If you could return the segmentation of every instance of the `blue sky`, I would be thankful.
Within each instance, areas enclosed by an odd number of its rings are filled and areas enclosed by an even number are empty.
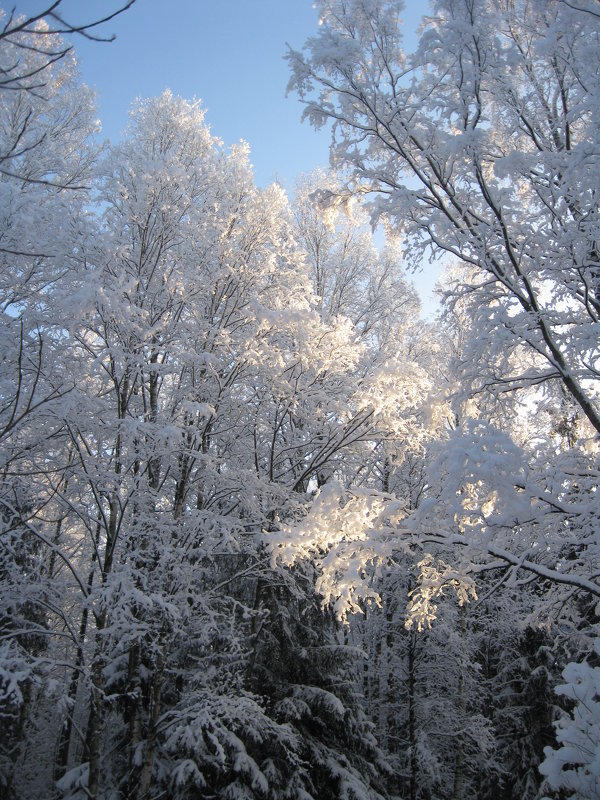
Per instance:
[[[318,31],[318,17],[311,0],[145,0],[137,0],[132,8],[105,26],[103,32],[117,34],[116,42],[98,45],[76,37],[75,45],[83,80],[97,89],[99,112],[105,137],[116,142],[126,124],[128,108],[135,98],[157,95],[167,88],[187,98],[196,97],[202,99],[212,131],[228,145],[242,139],[249,141],[257,184],[263,187],[277,178],[290,187],[296,174],[328,163],[328,132],[317,133],[306,123],[301,125],[302,106],[294,95],[285,96],[289,69],[283,58],[287,43],[299,50],[307,37]],[[119,6],[119,0],[63,0],[60,11],[71,21],[91,20],[105,15]],[[408,29],[415,30],[425,4],[408,0],[405,16]],[[29,13],[47,7],[51,0],[15,0],[18,11]],[[0,7],[11,8],[13,0],[0,0]]]
[[[103,34],[116,33],[116,40],[110,44],[90,43],[78,36],[74,42],[83,80],[97,90],[98,110],[104,137],[116,143],[126,125],[128,110],[135,98],[158,95],[166,88],[187,98],[201,98],[211,130],[228,145],[243,139],[249,142],[257,185],[264,186],[277,179],[291,191],[297,175],[328,164],[329,133],[316,131],[301,121],[302,107],[295,95],[285,96],[289,75],[285,59],[286,43],[299,50],[307,38],[318,31],[318,17],[311,0],[141,0],[137,0],[131,9],[105,25]],[[61,11],[70,22],[82,22],[102,17],[119,7],[119,0],[63,0]],[[416,44],[415,31],[428,4],[419,0],[406,0],[405,21],[405,43],[408,50]],[[29,14],[46,8],[51,0],[15,0],[17,11]],[[428,293],[436,277],[431,273],[415,280],[423,292]],[[0,8],[12,8],[13,0],[0,0]]]

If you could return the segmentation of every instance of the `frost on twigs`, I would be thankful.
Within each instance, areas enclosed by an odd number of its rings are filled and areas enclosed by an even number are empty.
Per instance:
[[[548,786],[554,790],[566,790],[572,794],[568,796],[591,800],[600,796],[600,668],[584,663],[569,663],[562,673],[566,683],[556,687],[556,693],[576,703],[570,716],[565,716],[556,723],[558,748],[544,747],[545,760],[540,766],[540,771],[546,778]],[[600,643],[596,642],[596,650],[600,655]]]
[[[417,565],[419,569],[418,584],[410,593],[410,600],[408,606],[405,627],[410,630],[415,625],[420,633],[426,628],[430,628],[437,615],[438,603],[447,589],[455,591],[460,607],[472,599],[477,600],[476,586],[473,580],[442,561],[435,562],[434,557],[428,553]]]
[[[365,605],[380,602],[379,594],[373,587],[373,579],[379,565],[389,559],[393,551],[399,548],[398,536],[404,513],[402,504],[383,493],[359,489],[348,490],[334,480],[322,487],[306,517],[298,525],[282,526],[279,532],[271,536],[269,542],[273,564],[291,566],[305,559],[312,559],[319,575],[315,588],[323,599],[323,605],[331,606],[339,620],[346,622],[349,615],[362,611]]]
[[[83,800],[88,796],[87,787],[89,776],[89,763],[85,762],[67,771],[63,777],[56,783],[57,789],[61,792],[63,797],[67,797],[71,800]]]

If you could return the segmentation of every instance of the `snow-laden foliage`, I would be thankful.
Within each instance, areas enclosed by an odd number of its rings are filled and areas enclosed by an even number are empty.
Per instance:
[[[377,192],[372,211],[411,236],[410,249],[418,264],[426,250],[447,253],[476,268],[471,282],[460,285],[454,295],[469,298],[478,334],[467,361],[477,367],[486,353],[521,353],[533,355],[526,370],[491,376],[487,373],[469,375],[477,389],[492,381],[506,387],[560,379],[597,432],[600,428],[596,398],[598,346],[594,330],[598,320],[596,240],[598,236],[596,146],[598,138],[598,17],[592,10],[564,2],[471,2],[467,0],[441,0],[435,3],[417,51],[408,61],[402,52],[399,19],[403,3],[324,0],[318,3],[322,24],[319,35],[308,41],[306,55],[291,52],[292,84],[307,104],[305,113],[316,126],[333,119],[333,160],[349,169],[364,191]]]
[[[569,699],[574,705],[570,716],[565,715],[556,722],[558,749],[547,747],[544,752],[546,757],[540,768],[541,773],[546,776],[548,787],[554,790],[562,790],[568,792],[568,797],[587,798],[597,797],[600,791],[600,668],[585,662],[568,664],[563,671],[562,676],[566,682],[556,687],[556,693]],[[596,643],[596,655],[600,652]]]
[[[598,86],[600,18],[593,2],[436,0],[425,18],[417,51],[409,56],[402,51],[401,17],[404,3],[394,0],[319,0],[320,29],[301,52],[290,52],[291,87],[305,104],[305,115],[316,127],[332,123],[331,163],[342,168],[348,182],[327,199],[332,208],[354,194],[368,197],[372,218],[402,235],[405,254],[416,267],[427,257],[445,257],[456,264],[444,288],[448,363],[441,383],[448,400],[446,429],[422,459],[422,492],[402,523],[398,551],[406,555],[412,547],[422,572],[405,591],[416,624],[439,621],[455,597],[445,589],[458,584],[459,598],[484,603],[497,592],[526,594],[536,585],[531,611],[519,610],[520,619],[537,635],[554,638],[555,652],[574,661],[590,654],[598,623],[598,435],[600,428],[598,397],[598,146],[600,126]],[[522,796],[536,797],[540,778],[514,761]],[[457,758],[454,785],[428,791],[458,798],[465,790],[464,757]],[[412,799],[420,791],[413,760],[407,789]],[[411,751],[418,745],[415,715],[409,719]],[[529,752],[530,766],[539,763],[543,738]],[[534,726],[547,733],[551,714],[540,714]],[[376,577],[368,588],[379,595]],[[497,750],[513,760],[504,744]]]
[[[122,143],[105,149],[91,173],[89,92],[73,83],[72,64],[62,57],[56,87],[47,77],[43,92],[15,91],[0,109],[18,129],[3,149],[18,167],[53,165],[55,173],[6,174],[7,212],[4,259],[3,307],[7,323],[2,354],[2,527],[0,693],[3,726],[1,762],[3,790],[17,796],[150,798],[164,794],[184,798],[206,790],[223,797],[375,797],[383,762],[352,692],[331,691],[330,682],[348,661],[332,630],[323,635],[282,624],[289,606],[310,608],[314,626],[324,623],[311,580],[271,567],[263,549],[269,534],[307,510],[315,487],[343,467],[356,474],[377,437],[372,406],[359,393],[366,349],[350,316],[324,313],[313,287],[306,258],[297,241],[287,198],[277,185],[261,191],[254,188],[246,144],[226,149],[207,127],[201,106],[170,94],[137,103]],[[295,651],[303,635],[320,670],[295,670]],[[266,686],[260,681],[274,652],[293,667]],[[32,745],[44,753],[36,774],[25,768]],[[18,153],[15,141],[33,133],[35,121],[39,138]],[[90,190],[65,183],[84,176]],[[19,236],[21,251],[10,245],[8,234]],[[53,112],[73,122],[61,128]],[[53,213],[73,222],[61,228]],[[59,153],[45,152],[46,139]]]
[[[557,747],[546,749],[546,791],[592,793],[595,751],[586,748],[597,727],[598,521],[597,314],[597,17],[590,3],[437,1],[412,58],[401,53],[399,2],[321,0],[321,32],[308,43],[307,55],[289,55],[312,121],[334,120],[334,155],[350,182],[323,172],[301,179],[291,204],[281,187],[255,188],[246,144],[228,148],[210,132],[201,104],[165,93],[135,103],[123,141],[96,152],[90,138],[96,128],[90,92],[78,84],[69,47],[45,26],[0,29],[0,70],[10,84],[17,65],[28,80],[9,89],[0,78],[0,303],[0,785],[1,796],[64,798],[319,800],[446,797],[533,800],[540,795],[540,764],[561,704]],[[452,253],[443,322],[425,324],[400,260],[419,262],[427,251]],[[389,243],[378,249],[359,195],[370,192],[372,220],[384,220]],[[551,692],[568,662],[558,700]],[[37,44],[55,44],[55,62]]]
[[[368,580],[374,566],[386,561],[393,553],[393,544],[390,540],[390,532],[396,532],[404,515],[402,506],[383,495],[379,496],[373,491],[363,490],[345,491],[338,482],[331,481],[321,488],[305,519],[292,527],[283,527],[280,532],[269,537],[269,544],[273,551],[273,564],[282,563],[290,566],[303,558],[312,561],[321,574],[315,585],[325,604],[331,605],[341,620],[346,620],[348,615],[358,612],[369,602],[379,602],[379,596]]]

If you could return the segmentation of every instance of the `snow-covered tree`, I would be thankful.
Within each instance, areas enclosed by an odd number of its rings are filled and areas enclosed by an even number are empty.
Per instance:
[[[373,210],[376,218],[383,214],[411,237],[411,252],[419,261],[426,250],[448,253],[475,267],[473,283],[465,287],[480,309],[479,328],[482,345],[531,352],[536,356],[526,373],[502,376],[509,386],[555,379],[563,382],[597,432],[600,426],[595,394],[597,349],[592,331],[597,319],[597,175],[593,145],[597,137],[597,16],[585,5],[562,2],[474,3],[469,0],[442,0],[435,4],[417,51],[408,61],[401,48],[401,2],[343,3],[326,0],[318,4],[322,25],[319,35],[308,41],[306,55],[291,53],[292,83],[307,105],[305,113],[316,126],[334,120],[333,161],[349,169],[364,191],[378,192]]]
[[[508,457],[512,442],[475,421],[469,428],[462,453],[448,451],[444,473],[437,473],[438,485],[462,507],[464,517],[495,518],[499,535],[495,551],[490,520],[484,525],[489,553],[527,569],[535,567],[537,557],[522,540],[519,524],[535,510],[543,536],[560,540],[567,531],[580,542],[580,557],[554,570],[555,563],[540,563],[538,573],[598,595],[596,549],[592,532],[597,518],[595,446],[592,441],[600,430],[598,403],[597,293],[598,179],[593,146],[598,137],[598,17],[589,4],[564,2],[474,3],[469,0],[443,0],[434,4],[415,54],[407,58],[401,48],[401,2],[319,2],[320,33],[308,41],[305,54],[289,53],[293,74],[291,85],[306,103],[306,116],[316,125],[333,122],[332,161],[348,170],[361,192],[372,193],[373,219],[384,218],[407,236],[407,254],[418,263],[426,253],[449,254],[472,268],[448,291],[448,301],[462,303],[475,335],[468,337],[461,364],[461,381],[472,397],[527,391],[560,385],[578,411],[583,428],[576,450],[560,456],[563,469],[541,476],[516,450]],[[503,538],[509,525],[517,555]],[[493,469],[498,458],[509,458],[500,470]],[[577,501],[564,486],[577,486]],[[547,529],[550,517],[563,520]],[[451,490],[445,475],[458,482]],[[563,459],[580,461],[568,468]]]
[[[200,104],[165,94],[136,103],[123,141],[99,155],[89,143],[95,127],[91,94],[78,84],[69,46],[46,47],[61,26],[78,32],[50,11],[20,23],[9,16],[0,38],[0,164],[0,298],[4,324],[0,339],[0,793],[13,797],[219,798],[373,800],[382,796],[536,798],[541,778],[536,772],[557,712],[550,688],[570,660],[561,694],[577,703],[558,725],[559,750],[546,750],[547,790],[592,792],[596,708],[597,495],[597,178],[593,149],[597,139],[597,20],[590,3],[438,0],[411,61],[399,50],[399,1],[321,0],[322,32],[308,43],[308,55],[291,54],[294,79],[314,122],[334,119],[334,158],[396,239],[380,252],[363,208],[340,179],[323,173],[302,180],[292,205],[279,186],[255,189],[246,144],[226,148],[209,130]],[[424,322],[401,264],[420,261],[428,249],[462,260],[446,286],[445,322],[438,329]]]
[[[345,453],[358,471],[358,452],[373,436],[372,407],[359,396],[361,346],[348,319],[321,314],[303,255],[294,238],[286,197],[279,188],[254,189],[245,144],[226,150],[207,128],[201,107],[166,93],[137,105],[123,143],[105,153],[94,186],[99,216],[87,215],[51,284],[20,298],[18,310],[45,314],[54,359],[52,377],[70,390],[43,403],[48,441],[35,436],[19,463],[12,455],[12,494],[17,497],[16,479],[28,471],[33,498],[7,499],[3,546],[10,569],[3,573],[2,620],[10,618],[21,650],[22,670],[7,650],[2,674],[14,730],[25,736],[19,715],[24,708],[34,720],[27,736],[45,753],[37,775],[20,772],[15,796],[48,792],[53,770],[61,797],[100,797],[117,790],[141,800],[166,791],[181,798],[207,788],[224,796],[315,796],[327,781],[333,797],[372,792],[379,779],[371,764],[379,757],[371,731],[352,693],[335,689],[349,661],[322,612],[311,581],[271,566],[263,548],[273,532],[308,506],[322,477],[340,470]],[[262,683],[273,651],[291,668],[304,645],[316,654],[304,672],[283,671],[272,691]],[[37,663],[53,693],[35,708],[32,697],[21,690]],[[281,622],[300,610],[323,630],[291,629]],[[26,573],[32,589],[24,593],[22,575]],[[17,605],[25,622],[14,619]]]
[[[114,34],[106,34],[104,25],[134,5],[135,0],[128,0],[120,5],[114,5],[112,11],[97,19],[75,20],[63,13],[63,0],[54,0],[46,5],[39,7],[31,14],[21,14],[14,5],[9,14],[0,8],[0,47],[5,49],[16,48],[20,57],[10,62],[2,71],[0,82],[0,91],[17,91],[24,90],[36,94],[50,80],[56,64],[62,59],[73,54],[73,44],[64,35],[72,35],[98,42],[110,42],[115,40]],[[2,156],[8,151],[2,150]],[[22,130],[27,129],[27,122]]]
[[[51,498],[64,488],[63,468],[69,457],[55,442],[61,427],[59,409],[73,388],[72,377],[64,366],[60,306],[83,259],[81,246],[86,236],[85,208],[95,152],[90,139],[97,127],[91,93],[78,82],[74,61],[68,54],[51,62],[34,44],[37,35],[9,20],[0,39],[1,74],[7,79],[19,72],[19,81],[0,84],[0,313],[2,317],[0,344],[2,366],[0,384],[0,520],[2,622],[1,669],[3,736],[2,786],[7,789],[22,774],[28,739],[36,738],[33,729],[46,727],[42,716],[32,713],[40,698],[49,692],[53,658],[51,642],[60,616],[60,565],[73,569],[68,553],[57,548],[65,516]],[[45,487],[42,474],[54,476]],[[57,36],[45,40],[59,45]],[[41,21],[35,31],[46,30]]]
[[[549,747],[545,748],[545,759],[541,767],[542,774],[546,776],[548,789],[565,791],[567,797],[586,798],[597,797],[600,790],[600,777],[598,765],[598,759],[600,712],[599,704],[600,696],[600,668],[587,662],[568,664],[562,673],[566,683],[556,687],[557,694],[564,696],[574,704],[571,715],[564,714],[557,722],[557,741],[560,746],[556,749]],[[595,657],[599,653],[596,647]]]

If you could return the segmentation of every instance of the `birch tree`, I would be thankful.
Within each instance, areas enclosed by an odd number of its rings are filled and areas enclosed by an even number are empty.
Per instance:
[[[472,267],[469,280],[461,280],[449,292],[448,302],[464,301],[476,330],[461,365],[463,382],[474,394],[518,392],[529,387],[560,384],[585,421],[584,438],[591,442],[600,430],[597,396],[598,379],[597,320],[597,175],[594,145],[598,138],[597,17],[589,4],[549,3],[473,3],[462,0],[435,3],[416,52],[408,58],[401,49],[401,2],[319,3],[322,30],[308,42],[304,53],[289,53],[293,76],[290,85],[306,103],[305,115],[316,125],[333,123],[332,160],[351,174],[354,190],[371,194],[373,219],[385,218],[407,237],[408,254],[418,263],[425,255],[448,254]],[[590,541],[580,572],[575,565],[568,580],[597,596],[595,548]],[[597,513],[592,493],[579,529],[581,538]],[[584,453],[584,471],[593,485],[596,466]],[[496,556],[517,563],[507,548],[497,547]],[[556,570],[540,565],[539,573],[561,580]],[[555,492],[543,493],[549,503],[558,500]],[[512,488],[513,500],[518,505],[518,487]],[[530,569],[536,559],[525,559]]]
[[[600,428],[595,398],[597,352],[591,330],[597,319],[595,178],[593,146],[597,136],[596,16],[566,2],[486,4],[450,0],[436,3],[416,53],[408,61],[401,48],[400,3],[320,3],[321,34],[308,41],[306,55],[291,53],[292,86],[306,102],[305,114],[316,126],[333,121],[333,161],[351,170],[363,190],[378,193],[372,212],[377,216],[384,214],[412,236],[413,253],[419,260],[425,251],[446,252],[477,268],[469,293],[476,296],[497,343],[534,352],[537,361],[528,374],[505,376],[510,383],[560,379],[597,432]]]
[[[304,259],[292,236],[286,197],[277,186],[260,192],[254,188],[245,144],[226,151],[205,125],[202,108],[167,93],[138,105],[123,143],[110,151],[102,165],[98,193],[104,216],[90,243],[89,262],[75,283],[80,314],[69,326],[69,347],[76,390],[64,416],[65,443],[73,454],[70,503],[86,582],[80,601],[80,651],[65,725],[64,772],[57,785],[68,798],[83,791],[98,798],[115,787],[140,800],[165,790],[179,797],[209,786],[214,792],[314,792],[318,776],[304,766],[310,742],[300,720],[317,718],[323,703],[342,720],[350,707],[317,685],[304,688],[281,675],[273,698],[260,679],[273,640],[289,660],[297,643],[277,627],[294,602],[318,608],[311,592],[270,567],[262,548],[273,529],[308,502],[321,470],[333,469],[344,453],[371,435],[370,410],[353,403],[354,369],[359,353],[346,320],[322,321],[308,281]],[[366,758],[358,772],[345,760],[340,742],[325,748],[323,731],[312,741],[313,753],[326,749],[317,762],[340,792],[345,781],[376,780]],[[373,751],[373,743],[365,725],[354,746]],[[307,695],[300,718],[294,715],[292,698]],[[77,727],[83,719],[85,741],[77,745]],[[344,780],[328,765],[335,756]]]

